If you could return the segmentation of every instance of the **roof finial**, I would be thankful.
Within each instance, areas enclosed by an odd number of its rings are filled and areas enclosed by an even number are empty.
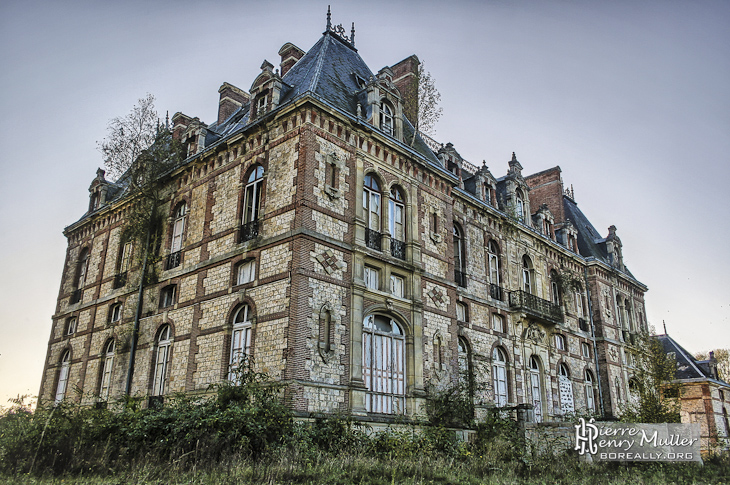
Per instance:
[[[515,152],[513,150],[512,157],[512,161],[517,161]]]
[[[166,116],[165,127],[169,132],[169,111],[170,110],[166,111]]]
[[[667,335],[667,333],[666,324],[664,320],[663,321],[664,334]]]
[[[355,31],[354,22],[352,22],[351,36],[350,41],[352,46],[354,47],[355,45]]]
[[[328,5],[327,19],[326,30],[326,31],[330,31],[331,29],[331,14],[330,5]]]

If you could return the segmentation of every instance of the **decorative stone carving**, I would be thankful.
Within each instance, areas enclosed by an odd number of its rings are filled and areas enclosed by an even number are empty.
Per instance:
[[[345,267],[345,263],[337,258],[334,253],[331,249],[328,249],[322,253],[315,258],[322,266],[325,271],[330,274]]]
[[[531,323],[528,327],[525,333],[525,339],[531,341],[536,345],[544,342],[546,334],[537,324]]]

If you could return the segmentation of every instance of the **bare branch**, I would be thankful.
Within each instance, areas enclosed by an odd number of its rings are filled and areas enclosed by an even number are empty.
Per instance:
[[[128,170],[141,154],[154,143],[157,130],[158,116],[154,105],[155,97],[149,93],[144,97],[139,99],[138,104],[133,107],[130,113],[123,117],[117,117],[109,121],[107,137],[102,141],[97,143],[98,147],[102,154],[104,164],[111,178],[116,179]]]

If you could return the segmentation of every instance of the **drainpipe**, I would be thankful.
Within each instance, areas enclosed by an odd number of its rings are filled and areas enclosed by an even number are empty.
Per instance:
[[[595,332],[595,328],[593,320],[592,301],[588,281],[587,272],[587,268],[584,268],[584,278],[586,289],[587,300],[589,309],[589,317],[591,332],[591,338],[593,346],[594,359],[596,368],[596,378],[598,390],[600,412],[602,416],[605,416],[604,404],[603,399],[602,389],[598,356]]]
[[[146,275],[147,260],[148,256],[151,228],[148,226],[145,244],[145,249],[144,253],[138,292],[138,301],[135,314],[134,327],[130,348],[130,356],[128,366],[128,371],[125,392],[126,397],[130,395],[134,370],[134,367],[140,322],[143,304],[143,294],[144,282]]]

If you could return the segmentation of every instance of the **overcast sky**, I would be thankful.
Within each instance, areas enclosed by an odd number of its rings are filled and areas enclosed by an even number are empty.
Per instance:
[[[730,346],[730,215],[730,202],[730,1],[567,1],[398,2],[332,2],[333,23],[349,27],[354,20],[359,53],[374,72],[415,53],[424,61],[442,95],[443,116],[434,137],[442,143],[452,142],[464,158],[480,166],[483,159],[497,178],[505,174],[513,150],[528,174],[559,165],[566,185],[573,185],[579,206],[604,237],[611,223],[617,226],[627,267],[647,286],[646,303],[649,322],[660,331],[665,320],[669,334],[691,352]],[[47,2],[4,0],[0,5],[0,134],[4,148],[0,156],[0,406],[18,394],[37,395],[67,246],[62,229],[82,216],[88,206],[88,187],[102,161],[96,143],[104,138],[109,118],[126,114],[146,92],[155,95],[160,113],[180,111],[210,124],[217,118],[218,88],[225,81],[248,91],[264,59],[279,65],[278,49],[288,41],[307,51],[318,39],[325,28],[327,2],[219,0],[209,5],[202,1]]]

